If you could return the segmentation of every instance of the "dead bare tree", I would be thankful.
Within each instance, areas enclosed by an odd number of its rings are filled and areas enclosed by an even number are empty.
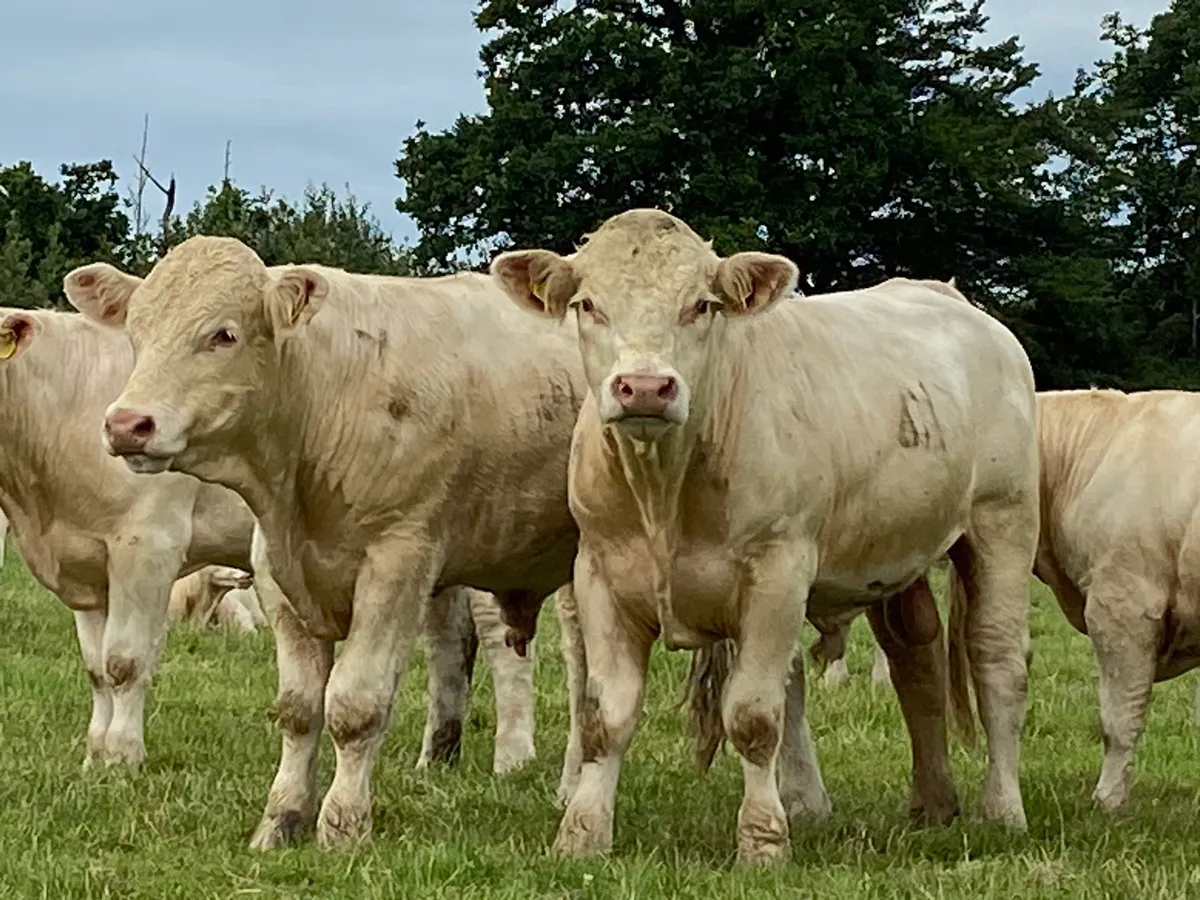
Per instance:
[[[129,201],[133,211],[133,221],[134,237],[140,236],[146,227],[147,221],[143,204],[144,191],[147,180],[145,172],[145,162],[148,140],[148,124],[149,116],[147,112],[144,116],[143,131],[140,152],[135,158],[139,168],[137,179],[134,186],[129,189]]]
[[[230,180],[229,178],[231,155],[231,139],[227,139],[225,149],[223,175],[222,183],[223,187],[228,185]]]
[[[163,186],[149,171],[141,161],[135,159],[141,173],[165,195],[165,206],[161,221],[161,232],[158,251],[160,256],[165,256],[169,249],[170,231],[170,223],[176,196],[176,182],[174,174],[172,173],[167,186]]]

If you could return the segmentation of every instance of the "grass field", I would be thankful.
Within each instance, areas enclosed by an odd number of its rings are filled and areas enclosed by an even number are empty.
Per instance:
[[[1186,676],[1157,688],[1129,811],[1116,821],[1090,809],[1089,794],[1100,764],[1095,665],[1086,639],[1071,632],[1043,587],[1034,589],[1032,695],[1022,772],[1030,832],[1016,837],[980,823],[974,807],[984,763],[983,749],[952,748],[965,814],[952,828],[913,830],[906,823],[910,752],[893,692],[869,687],[871,645],[864,621],[856,622],[849,660],[854,680],[839,689],[810,688],[810,719],[835,812],[827,825],[794,829],[792,865],[774,871],[743,871],[732,866],[741,778],[735,755],[727,749],[704,779],[694,775],[681,712],[675,706],[688,656],[656,650],[646,715],[626,763],[618,797],[614,857],[605,862],[560,862],[547,854],[560,814],[551,806],[566,736],[565,685],[553,611],[544,610],[538,666],[538,762],[504,781],[490,775],[492,712],[490,680],[482,668],[458,769],[415,772],[424,711],[424,671],[419,657],[406,680],[375,780],[375,838],[358,850],[327,853],[310,845],[265,856],[246,850],[277,761],[278,739],[270,715],[275,683],[270,633],[242,637],[180,628],[170,637],[147,715],[148,763],[140,774],[80,768],[90,700],[68,611],[30,578],[16,553],[10,553],[2,577],[4,622],[0,642],[0,898],[385,897],[628,898],[705,897],[1171,897],[1200,896],[1200,732],[1191,719],[1192,678]],[[322,784],[328,784],[332,755],[326,740]]]

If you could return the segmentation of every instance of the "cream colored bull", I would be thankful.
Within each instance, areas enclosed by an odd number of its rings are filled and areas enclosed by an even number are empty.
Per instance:
[[[1144,726],[1153,682],[1174,678],[1200,664],[1200,480],[1190,476],[1188,462],[1200,441],[1200,395],[1178,391],[1151,391],[1128,394],[1112,390],[1048,391],[1038,395],[1041,472],[1041,527],[1034,574],[1050,588],[1071,625],[1090,637],[1100,669],[1100,714],[1104,740],[1103,766],[1092,796],[1102,809],[1117,810],[1128,798],[1135,747]]]
[[[0,503],[8,518],[17,547],[33,576],[73,610],[82,656],[92,685],[93,707],[87,734],[87,759],[135,765],[144,761],[143,707],[166,633],[169,594],[175,579],[207,564],[248,567],[253,516],[235,493],[178,473],[162,480],[137,475],[105,453],[98,427],[107,406],[118,396],[134,364],[129,341],[119,329],[99,327],[80,316],[60,312],[0,309]]]
[[[245,498],[259,522],[253,555],[256,584],[279,587],[290,606],[274,620],[280,681],[278,707],[284,738],[280,766],[252,845],[274,848],[316,822],[318,840],[326,846],[364,837],[371,831],[370,778],[389,720],[393,696],[420,628],[424,598],[439,588],[460,584],[496,592],[514,645],[524,650],[543,598],[568,581],[579,534],[564,500],[569,436],[585,391],[575,338],[567,327],[523,314],[508,303],[487,275],[466,274],[430,279],[361,276],[319,266],[266,267],[250,249],[232,238],[194,237],[173,248],[143,281],[100,263],[78,269],[66,277],[66,294],[76,307],[110,326],[123,324],[139,352],[131,379],[102,419],[109,449],[140,472],[182,471],[233,489]],[[326,723],[335,744],[337,770],[318,811],[316,753]],[[333,660],[334,641],[344,641],[343,653]]]
[[[937,611],[923,574],[946,551],[966,577],[970,601],[967,638],[990,756],[980,804],[984,817],[1023,829],[1025,817],[1018,778],[1020,735],[1026,706],[1027,582],[1036,542],[1038,492],[1033,378],[1026,355],[1010,332],[945,284],[894,280],[868,290],[778,302],[794,292],[797,268],[783,257],[747,252],[722,259],[683,222],[658,210],[634,210],[609,219],[570,257],[544,250],[508,251],[492,261],[492,274],[517,305],[556,322],[571,313],[591,393],[574,428],[568,498],[581,535],[573,579],[588,672],[581,714],[581,771],[557,835],[556,850],[571,857],[606,852],[611,848],[614,803],[620,765],[641,711],[649,650],[657,635],[671,648],[704,647],[723,637],[736,638],[738,650],[722,692],[722,725],[743,761],[745,792],[738,818],[738,855],[742,861],[779,861],[789,854],[788,814],[821,814],[830,808],[803,718],[803,670],[793,652],[806,613],[832,619],[864,607],[890,660],[914,751],[913,812],[943,822],[958,810],[946,749],[944,674]],[[785,753],[781,785],[775,780],[783,732]]]

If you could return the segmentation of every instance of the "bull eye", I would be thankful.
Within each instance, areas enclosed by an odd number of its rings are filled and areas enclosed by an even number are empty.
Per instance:
[[[712,307],[711,301],[704,299],[700,299],[695,303],[694,308],[695,313],[698,317],[706,315]]]
[[[229,329],[221,328],[212,333],[210,340],[211,346],[232,346],[237,342],[237,338]]]
[[[579,309],[585,313],[591,313],[595,311],[594,303],[590,299],[584,298],[579,301]]]

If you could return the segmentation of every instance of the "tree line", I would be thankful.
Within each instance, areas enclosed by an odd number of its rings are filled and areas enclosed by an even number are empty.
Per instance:
[[[692,224],[724,253],[753,248],[785,254],[799,265],[806,294],[865,286],[895,275],[950,279],[1016,331],[1033,360],[1040,387],[1200,387],[1200,172],[1200,0],[1176,0],[1142,30],[1111,14],[1101,23],[1112,54],[1080,74],[1069,94],[1028,102],[1013,99],[1038,76],[1016,38],[992,45],[983,42],[984,5],[956,0],[573,0],[483,0],[474,15],[485,40],[480,55],[488,108],[435,133],[419,122],[394,165],[403,190],[396,206],[418,225],[416,245],[399,247],[353,198],[314,188],[297,202],[249,193],[226,179],[187,215],[170,220],[170,241],[195,233],[234,234],[253,246],[267,262],[317,261],[365,272],[424,273],[484,264],[497,249],[513,245],[550,247],[564,252],[606,217],[636,204],[666,207]],[[45,181],[25,163],[0,170],[0,284],[7,304],[40,305],[58,303],[60,274],[80,261],[107,258],[140,272],[156,258],[155,241],[132,223],[110,162],[64,167],[56,184]]]

